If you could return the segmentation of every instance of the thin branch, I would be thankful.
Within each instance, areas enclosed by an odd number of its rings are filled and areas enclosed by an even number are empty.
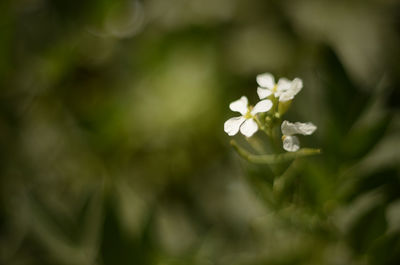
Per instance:
[[[321,153],[321,149],[303,148],[295,152],[288,152],[279,154],[263,155],[258,155],[252,154],[242,148],[233,140],[231,140],[231,144],[240,156],[245,159],[249,162],[257,164],[273,164],[285,162],[301,157],[316,155]]]

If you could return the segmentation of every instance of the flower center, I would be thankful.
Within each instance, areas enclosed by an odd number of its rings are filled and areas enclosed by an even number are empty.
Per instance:
[[[277,92],[277,84],[275,84],[272,90],[273,93]]]
[[[251,115],[251,110],[254,108],[251,106],[249,106],[247,112],[244,116],[245,119],[249,119],[253,117],[252,113]]]

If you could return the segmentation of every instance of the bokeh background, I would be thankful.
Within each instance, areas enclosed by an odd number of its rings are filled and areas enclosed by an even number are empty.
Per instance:
[[[13,265],[32,264],[98,265],[149,264],[249,265],[266,264],[400,264],[400,127],[399,104],[400,68],[400,4],[397,0],[279,1],[247,0],[1,0],[0,8],[0,263]],[[302,78],[305,85],[285,117],[292,121],[311,121],[318,126],[317,133],[301,140],[303,146],[322,148],[323,155],[295,160],[283,176],[274,177],[268,165],[252,165],[240,158],[229,144],[230,138],[223,131],[223,122],[234,115],[228,108],[228,104],[246,94],[252,103],[257,102],[255,75],[268,71],[279,77]],[[245,148],[255,153],[265,139],[258,133],[251,144],[236,136]]]

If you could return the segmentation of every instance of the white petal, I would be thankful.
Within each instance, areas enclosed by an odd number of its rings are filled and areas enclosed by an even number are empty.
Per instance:
[[[295,95],[296,94],[292,92],[294,91],[289,90],[287,91],[286,91],[277,95],[279,97],[279,101],[281,102],[285,102],[293,99]]]
[[[277,84],[277,90],[278,92],[282,92],[287,90],[291,88],[292,83],[291,81],[285,78],[280,78]]]
[[[243,96],[238,100],[234,101],[235,102],[230,103],[229,108],[233,111],[235,111],[241,113],[243,115],[245,115],[247,113],[248,107],[248,101],[247,97]]]
[[[239,117],[235,117],[231,118],[224,123],[224,131],[230,136],[232,136],[238,133],[240,126],[245,120],[245,118],[241,116]]]
[[[311,135],[317,128],[315,125],[310,122],[306,123],[297,122],[293,123],[289,122],[285,120],[282,124],[281,127],[282,134],[288,136],[296,134],[309,135]]]
[[[263,99],[271,95],[272,93],[272,91],[270,89],[266,88],[258,87],[257,89],[257,93],[260,99]]]
[[[303,87],[303,83],[301,79],[299,78],[295,78],[292,82],[292,87],[291,89],[300,91]]]
[[[258,113],[265,112],[269,111],[272,107],[273,105],[272,101],[268,99],[267,99],[259,102],[255,105],[251,112],[252,115],[254,115]]]
[[[297,122],[295,123],[298,128],[298,130],[302,133],[300,134],[306,135],[310,135],[318,128],[314,124],[310,122],[306,123],[301,123]]]
[[[256,80],[259,86],[266,88],[273,89],[274,85],[275,85],[275,81],[273,75],[269,73],[265,73],[263,74],[257,75]]]
[[[252,119],[247,119],[241,126],[240,128],[240,132],[244,135],[248,137],[250,137],[258,130],[258,126],[256,122]]]
[[[282,122],[281,127],[282,134],[286,136],[289,136],[297,133],[297,131],[293,123],[290,122],[286,120]]]
[[[286,136],[283,141],[283,146],[284,150],[288,151],[289,152],[295,152],[300,149],[299,139],[295,136]]]
[[[301,90],[303,86],[302,80],[298,78],[295,78],[291,83],[291,85],[289,89],[285,91],[281,91],[283,92],[279,95],[279,100],[280,102],[284,102],[290,100],[292,100],[296,94],[298,94]]]

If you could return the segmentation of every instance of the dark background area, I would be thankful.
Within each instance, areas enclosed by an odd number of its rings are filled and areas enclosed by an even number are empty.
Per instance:
[[[336,1],[306,0],[302,1],[222,0],[121,0],[117,1],[1,0],[0,9],[0,264],[30,264],[160,264],[242,265],[273,264],[400,264],[400,127],[399,104],[400,66],[400,4],[396,0]],[[302,145],[323,149],[322,155],[295,160],[283,176],[273,177],[268,165],[252,165],[240,158],[228,143],[232,139],[223,132],[223,122],[233,116],[227,105],[244,94],[256,103],[256,74],[270,72],[278,77],[303,78],[304,88],[296,97],[286,117],[290,121],[311,121],[319,127],[314,135],[301,139]],[[265,139],[258,133],[251,143],[254,147]],[[247,148],[251,148],[240,135],[236,137]]]

